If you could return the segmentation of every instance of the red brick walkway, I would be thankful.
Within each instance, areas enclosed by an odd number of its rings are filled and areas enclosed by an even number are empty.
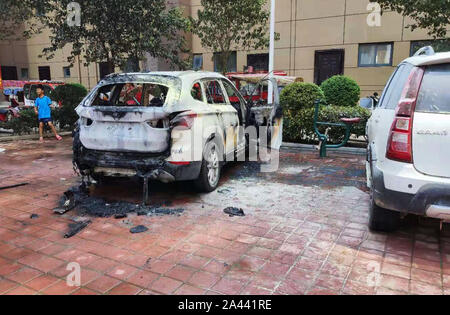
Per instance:
[[[70,143],[68,138],[63,143],[49,142],[42,146],[34,142],[20,142],[0,145],[6,152],[0,154],[0,186],[29,181],[29,186],[0,191],[0,294],[441,294],[450,293],[450,241],[448,229],[440,233],[437,221],[407,220],[399,232],[390,235],[370,233],[367,229],[368,194],[364,191],[364,157],[336,156],[323,161],[318,159],[316,153],[282,153],[280,171],[275,174],[260,174],[253,163],[233,165],[225,169],[223,183],[217,192],[202,196],[191,191],[189,185],[157,185],[152,188],[152,201],[165,203],[170,199],[170,207],[181,207],[186,210],[179,216],[145,217],[130,215],[127,219],[91,218],[94,223],[72,239],[63,239],[69,221],[77,214],[73,211],[61,217],[51,213],[61,194],[78,180],[72,171]],[[94,193],[106,197],[140,201],[140,187],[135,184],[119,184],[97,189]],[[66,286],[67,264],[77,262],[82,266],[81,287]],[[247,213],[245,217],[229,217],[222,212],[226,206],[239,206]],[[150,229],[147,233],[133,235],[128,229],[141,223]],[[30,214],[38,214],[39,218],[31,219]]]

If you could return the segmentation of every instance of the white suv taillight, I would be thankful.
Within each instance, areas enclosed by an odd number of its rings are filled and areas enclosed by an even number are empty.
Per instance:
[[[396,116],[392,125],[388,142],[386,157],[389,159],[409,163],[413,163],[412,150],[412,128],[415,108],[420,88],[424,73],[424,69],[416,66],[412,71],[409,77],[396,110]]]

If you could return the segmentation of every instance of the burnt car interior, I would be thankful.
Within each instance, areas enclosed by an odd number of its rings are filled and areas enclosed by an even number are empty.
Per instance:
[[[163,85],[155,84],[125,83],[115,84],[102,86],[98,91],[97,95],[94,100],[92,106],[112,106],[125,107],[129,106],[148,107],[162,107],[166,100],[169,88]]]

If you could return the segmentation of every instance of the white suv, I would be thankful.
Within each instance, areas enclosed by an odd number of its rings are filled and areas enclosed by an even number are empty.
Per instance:
[[[367,135],[369,140],[367,166],[367,183],[371,191],[371,204],[369,226],[372,230],[385,231],[395,230],[402,214],[413,214],[435,218],[445,221],[450,220],[450,52],[436,54],[431,47],[424,47],[414,56],[401,63],[389,80],[378,105],[374,108],[372,116],[367,125]]]

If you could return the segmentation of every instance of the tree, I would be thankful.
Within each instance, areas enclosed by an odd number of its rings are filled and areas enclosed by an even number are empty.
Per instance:
[[[369,0],[372,2],[376,2],[380,4],[383,10],[392,10],[412,19],[413,23],[409,27],[413,30],[419,28],[427,30],[429,35],[436,39],[443,39],[447,37],[447,28],[450,23],[450,0],[373,0]]]
[[[45,24],[51,31],[51,46],[43,50],[44,54],[48,59],[53,58],[55,52],[67,46],[71,47],[71,54],[68,61],[73,63],[76,56],[82,56],[86,64],[93,62],[107,62],[110,72],[114,72],[114,67],[124,67],[130,59],[138,65],[138,61],[145,59],[145,54],[149,53],[152,57],[161,58],[181,68],[187,67],[187,63],[181,54],[186,52],[185,47],[185,40],[182,32],[187,30],[189,26],[189,20],[183,16],[180,8],[167,8],[165,0],[104,0],[100,1],[84,0],[76,0],[80,7],[79,26],[67,22],[72,16],[74,12],[68,11],[68,5],[73,0],[47,0],[48,2]]]
[[[28,38],[33,34],[39,32],[42,26],[39,22],[39,18],[35,18],[40,10],[45,7],[45,1],[27,0],[0,0],[0,40],[10,40]]]
[[[252,49],[256,50],[266,48],[269,43],[269,37],[267,33],[268,21],[270,14],[266,8],[267,0],[242,0],[238,1],[222,0],[201,0],[202,9],[198,10],[198,19],[192,19],[193,25],[193,33],[197,35],[200,39],[203,47],[208,48],[217,53],[219,70],[224,73],[228,71],[228,60],[232,53],[234,47],[243,47],[248,50]]]

